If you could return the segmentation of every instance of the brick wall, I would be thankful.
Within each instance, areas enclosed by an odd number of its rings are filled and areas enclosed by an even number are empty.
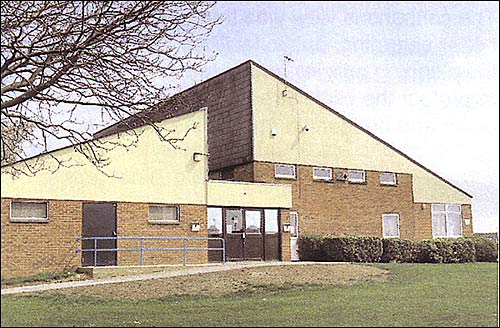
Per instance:
[[[312,177],[312,166],[297,165],[297,180],[274,179],[274,163],[264,162],[254,162],[249,164],[242,165],[241,171],[246,172],[242,178],[248,179],[247,172],[253,172],[255,182],[292,184],[293,210],[299,213],[299,228],[301,233],[334,234],[356,234],[382,236],[382,213],[397,213],[400,217],[400,238],[416,240],[432,238],[432,220],[430,204],[413,203],[412,174],[397,173],[397,186],[385,186],[380,184],[380,172],[374,171],[366,171],[366,184],[353,184],[336,180],[332,182],[314,181]],[[462,205],[463,219],[471,218],[470,205]],[[467,226],[463,224],[465,237],[472,234],[472,225]],[[248,169],[249,165],[253,165],[253,169]],[[233,179],[238,180],[237,173]]]
[[[54,272],[73,271],[81,265],[81,254],[76,253],[76,249],[82,246],[75,238],[82,235],[82,215],[83,201],[53,200],[41,200],[48,202],[48,211],[49,221],[45,223],[19,223],[10,222],[10,199],[1,199],[1,272],[2,278],[8,278],[34,275],[47,272]],[[207,237],[207,211],[205,205],[179,205],[180,215],[180,224],[152,224],[148,223],[149,204],[135,203],[117,203],[117,230],[118,236]],[[146,265],[163,264],[183,264],[183,251],[147,251],[144,258]],[[140,251],[124,251],[118,253],[118,265],[140,265]],[[187,264],[206,263],[208,259],[207,251],[188,251],[187,256]],[[183,247],[183,241],[160,242],[147,241],[145,247]],[[140,247],[140,241],[120,241],[118,247]],[[207,247],[207,241],[189,241],[187,247]],[[191,222],[199,222],[201,227],[199,232],[191,232]]]
[[[148,222],[149,208],[149,204],[135,203],[117,203],[117,232],[119,236],[144,236],[167,237],[207,237],[207,210],[205,205],[179,205],[180,224],[152,224]],[[144,255],[144,265],[170,264],[183,264],[183,251],[147,251]],[[139,251],[124,251],[118,253],[118,265],[140,265],[141,256]],[[172,248],[183,247],[183,241],[145,241],[145,247],[158,248]],[[187,254],[187,264],[200,263],[206,263],[208,259],[207,251],[189,251]],[[140,241],[119,241],[119,247],[140,247]],[[207,247],[207,241],[189,241],[186,247]],[[199,232],[191,232],[191,222],[199,222],[201,227]]]
[[[286,209],[282,209],[280,210],[281,222],[281,260],[284,261],[291,261],[290,237],[290,233],[289,232],[285,232],[283,228],[285,224],[290,224],[290,210]]]
[[[1,198],[1,278],[8,278],[32,275],[49,272],[59,272],[76,269],[81,264],[81,256],[75,251],[80,245],[75,238],[81,235],[82,201],[48,201],[48,223],[18,223],[10,222],[10,199]]]

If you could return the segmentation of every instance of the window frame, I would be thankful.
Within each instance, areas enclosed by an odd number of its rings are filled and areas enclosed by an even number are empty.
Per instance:
[[[278,179],[285,179],[296,180],[297,178],[297,170],[295,165],[291,164],[287,164],[275,163],[274,166],[274,177]],[[287,175],[278,174],[276,169],[277,169],[278,166],[285,166],[292,167],[293,169],[293,176]]]
[[[464,228],[462,212],[462,205],[454,203],[431,203],[431,212],[432,234],[432,238],[460,238],[464,236]],[[460,235],[450,235],[449,232],[448,214],[459,214],[460,220],[459,219],[460,225]],[[434,213],[444,214],[444,219],[445,235],[435,235],[434,217]],[[434,208],[439,205],[444,205],[444,210],[435,210]],[[458,211],[449,210],[449,207],[453,206],[458,206]]]
[[[312,172],[312,177],[314,181],[333,181],[333,169],[329,167],[313,167]],[[330,176],[329,177],[325,177],[315,176],[315,170],[318,170],[329,170],[330,174]]]
[[[223,234],[224,218],[224,208],[222,207],[212,206],[208,206],[207,209],[207,230],[209,235],[221,235]],[[217,213],[220,209],[220,229],[221,227],[220,231],[216,225],[215,228],[219,230],[218,232],[213,232],[213,230],[210,230],[211,225],[210,224],[211,215],[210,214],[211,210],[217,210]],[[213,211],[211,212],[214,213]]]
[[[49,206],[48,201],[38,201],[34,200],[26,201],[12,200],[10,201],[9,212],[9,221],[15,223],[48,223],[49,221]],[[13,205],[14,203],[27,204],[27,203],[34,204],[32,203],[39,204],[44,204],[45,206],[45,210],[46,216],[45,218],[35,217],[14,217],[12,211]]]
[[[380,172],[379,176],[380,180],[380,184],[384,186],[397,186],[397,173],[393,172]],[[394,182],[383,182],[382,179],[382,175],[385,174],[392,174],[394,177]]]
[[[176,225],[180,224],[180,209],[179,205],[165,204],[149,204],[148,207],[148,223],[153,224],[161,224],[172,225]],[[168,207],[175,208],[176,212],[176,220],[163,220],[165,219],[157,220],[151,219],[150,211],[151,207]]]
[[[355,184],[366,184],[367,182],[366,171],[364,170],[359,170],[353,169],[347,171],[347,179],[348,183]],[[363,180],[352,180],[349,174],[355,172],[361,172],[363,175]]]
[[[382,216],[382,237],[385,238],[400,238],[400,214],[398,213],[383,213]],[[397,236],[385,236],[384,225],[384,216],[397,216]]]

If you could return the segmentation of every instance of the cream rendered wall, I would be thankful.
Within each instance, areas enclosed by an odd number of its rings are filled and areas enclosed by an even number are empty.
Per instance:
[[[280,81],[252,64],[252,89],[254,137],[254,160],[298,164],[407,173],[413,174],[414,202],[427,202],[471,204],[471,198],[420,167],[312,100],[299,93],[291,87],[287,87]],[[277,130],[277,135],[272,137],[271,132],[273,128]],[[282,97],[282,91],[287,88],[287,97]],[[310,131],[302,131],[305,125],[310,127]]]
[[[291,185],[255,183],[228,181],[214,180],[208,182],[208,192],[207,205],[220,206],[234,206],[249,207],[272,208],[292,208],[292,194]]]
[[[185,150],[177,150],[167,143],[161,141],[151,127],[145,127],[136,147],[130,147],[128,151],[120,147],[109,152],[110,164],[104,171],[119,177],[119,179],[107,177],[90,164],[71,148],[61,149],[53,154],[62,160],[71,159],[71,163],[83,165],[67,168],[61,167],[53,174],[46,171],[40,172],[33,177],[23,176],[16,178],[7,173],[11,168],[7,167],[2,168],[1,183],[1,198],[20,198],[110,201],[150,202],[184,204],[206,204],[206,188],[207,156],[201,156],[201,161],[197,162],[193,160],[193,152],[206,153],[206,110],[202,110],[162,121],[159,126],[175,130],[172,137],[182,137],[194,123],[198,123],[196,129],[190,131],[185,140],[177,143]],[[112,135],[103,140],[117,140],[117,135]],[[50,158],[44,157],[50,164]],[[121,135],[122,141],[127,137]]]

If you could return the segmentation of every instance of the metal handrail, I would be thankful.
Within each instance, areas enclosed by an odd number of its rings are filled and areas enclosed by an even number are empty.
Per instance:
[[[88,249],[77,248],[76,253],[91,251],[94,252],[94,267],[97,263],[97,254],[100,250],[101,252],[110,251],[141,251],[141,266],[144,266],[144,251],[183,251],[183,266],[186,266],[187,262],[187,251],[199,251],[204,250],[208,251],[219,250],[223,252],[222,263],[226,263],[226,255],[225,242],[224,238],[208,237],[144,237],[122,237],[114,236],[112,237],[76,237],[76,241],[90,240],[94,240],[94,248]],[[117,248],[105,248],[97,249],[97,243],[100,240],[141,240],[141,247]],[[151,247],[144,247],[144,240],[183,240],[183,247],[175,247],[167,248],[159,247],[155,248]],[[222,247],[220,248],[187,247],[187,241],[191,240],[196,240],[194,241],[205,240],[207,241],[212,240],[218,240],[222,242]]]

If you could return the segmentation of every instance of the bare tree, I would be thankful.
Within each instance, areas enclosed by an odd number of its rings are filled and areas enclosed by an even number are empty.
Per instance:
[[[210,15],[215,2],[188,1],[1,1],[1,151],[2,163],[25,159],[27,155],[20,144],[48,153],[52,141],[61,140],[71,145],[98,168],[102,170],[109,162],[104,152],[119,146],[127,147],[131,144],[107,143],[92,138],[92,132],[110,122],[121,120],[134,115],[155,128],[160,138],[175,147],[178,139],[173,138],[170,131],[163,130],[148,118],[147,112],[154,110],[167,99],[171,90],[162,79],[170,77],[180,78],[188,71],[201,71],[205,64],[215,58],[215,54],[206,54],[203,47],[204,42],[221,20]],[[45,167],[42,163],[24,166],[21,173],[32,174]],[[65,164],[59,161],[58,166]]]

